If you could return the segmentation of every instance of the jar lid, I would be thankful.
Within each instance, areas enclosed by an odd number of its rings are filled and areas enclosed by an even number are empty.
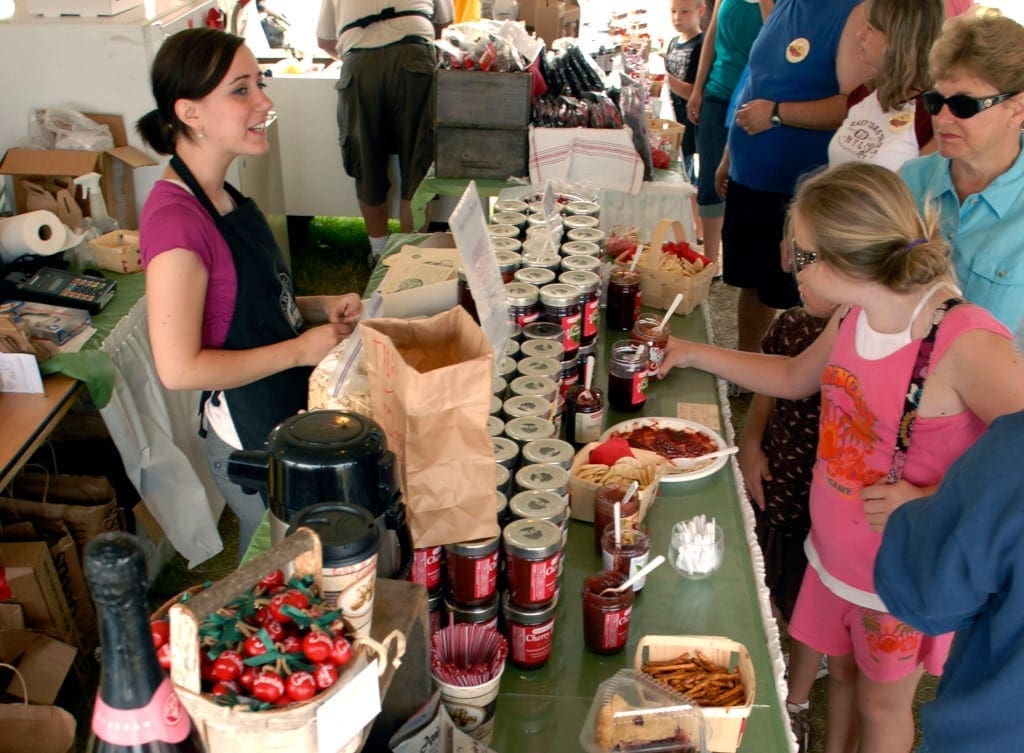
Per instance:
[[[498,547],[500,537],[496,536],[470,541],[446,544],[445,549],[448,554],[453,554],[459,556],[479,557],[488,555],[495,551]]]
[[[571,215],[592,215],[597,214],[600,210],[600,206],[596,202],[582,201],[573,201],[567,203],[565,207],[567,212]]]
[[[502,376],[496,375],[492,377],[492,394],[499,396],[504,395],[508,388],[508,381]]]
[[[537,560],[546,558],[555,554],[562,548],[563,542],[561,530],[556,524],[546,519],[532,518],[513,520],[505,526],[503,533],[504,547],[507,554],[525,559]]]
[[[559,282],[577,287],[584,294],[596,293],[600,289],[601,281],[599,276],[593,272],[572,270],[564,272],[559,276]]]
[[[582,255],[586,256],[599,257],[601,253],[601,247],[596,243],[583,240],[571,240],[562,244],[561,249],[562,254],[568,256],[573,256]]]
[[[554,271],[543,267],[523,267],[516,271],[514,275],[514,280],[518,282],[531,284],[538,287],[553,282],[556,278]]]
[[[612,359],[618,362],[630,364],[637,364],[646,363],[648,358],[648,349],[645,344],[637,343],[630,340],[622,340],[613,342],[611,354]]]
[[[558,360],[562,358],[564,349],[561,343],[553,340],[541,340],[529,340],[523,343],[520,349],[522,356],[527,358],[532,357],[552,358]]]
[[[522,248],[522,244],[518,239],[511,237],[502,237],[492,237],[491,242],[492,249],[496,252],[502,251],[507,252],[519,253]]]
[[[500,491],[496,491],[496,514],[499,521],[501,521],[507,512],[508,502],[506,495]]]
[[[594,227],[580,227],[578,228],[573,228],[567,231],[567,237],[573,241],[586,241],[598,244],[602,243],[606,237],[604,231]]]
[[[561,283],[556,283],[547,285],[540,289],[540,300],[543,305],[555,307],[563,307],[578,304],[578,300],[580,295],[579,289],[572,285]]]
[[[575,455],[575,450],[569,442],[558,439],[540,439],[529,442],[523,447],[522,454],[524,462],[531,464],[553,464],[565,468],[569,468]]]
[[[553,379],[559,379],[561,371],[561,366],[559,361],[555,358],[543,357],[527,357],[519,361],[517,367],[518,373],[522,376],[547,376]]]
[[[290,520],[289,533],[300,527],[307,527],[315,531],[321,539],[323,562],[331,567],[341,567],[362,561],[375,554],[380,548],[382,537],[380,529],[372,514],[365,507],[345,502],[321,502],[303,508]]]
[[[511,477],[511,473],[508,468],[499,464],[495,465],[496,482],[495,487],[500,490],[502,488],[506,487]]]
[[[504,285],[506,304],[510,306],[533,306],[538,302],[539,296],[539,289],[534,285],[523,282],[511,282]]]
[[[589,215],[572,215],[564,217],[563,222],[564,226],[568,229],[587,227],[597,227],[599,224],[599,218]]]
[[[520,354],[520,344],[514,340],[510,339],[506,341],[504,349],[504,355],[508,357],[515,358]]]
[[[535,251],[525,250],[522,256],[522,266],[527,267],[536,267],[553,270],[557,270],[561,263],[561,258],[557,252],[551,250]]]
[[[520,254],[509,251],[495,251],[494,255],[500,271],[511,271],[519,267],[522,262],[522,258]]]
[[[504,356],[499,360],[498,371],[498,375],[506,378],[517,372],[517,362],[512,358],[508,356]]]
[[[498,213],[503,212],[516,212],[525,214],[528,210],[528,206],[525,201],[504,199],[495,201],[494,206],[494,212]]]
[[[528,224],[533,225],[541,225],[547,222],[553,226],[561,226],[561,217],[560,212],[555,214],[550,218],[545,218],[543,204],[541,203],[536,207],[532,204],[528,207],[533,211],[528,216]]]
[[[527,218],[526,213],[516,212],[509,212],[503,211],[501,212],[495,212],[492,216],[492,223],[506,225],[521,226],[525,225]]]
[[[504,237],[505,238],[518,238],[520,230],[513,225],[508,225],[492,224],[487,226],[487,231],[492,238]]]
[[[563,334],[562,328],[558,325],[550,322],[534,322],[527,325],[523,328],[524,337],[529,340],[535,339],[556,340],[561,341]]]
[[[515,477],[516,485],[522,490],[543,490],[547,491],[556,490],[560,492],[568,486],[569,480],[569,471],[559,466],[551,464],[530,464],[522,467],[517,471]]]
[[[445,598],[445,604],[448,611],[455,622],[480,623],[487,622],[497,617],[500,601],[499,596],[496,592],[491,600],[475,606],[467,606]]]
[[[509,419],[525,416],[535,416],[545,418],[551,414],[552,410],[551,402],[542,397],[533,395],[515,396],[506,400],[503,406],[504,415]]]
[[[523,443],[536,439],[551,438],[555,433],[555,426],[551,421],[537,417],[525,416],[509,420],[505,426],[505,435],[509,438]]]
[[[593,256],[581,255],[570,255],[563,257],[561,265],[562,269],[566,271],[584,271],[596,273],[601,268],[601,263],[599,259]]]
[[[521,376],[513,380],[510,386],[511,392],[515,395],[535,395],[550,400],[554,397],[558,390],[558,385],[552,377],[542,375],[538,376]]]
[[[548,604],[536,609],[525,609],[512,604],[510,598],[510,593],[506,590],[502,596],[502,607],[506,622],[512,622],[523,625],[533,625],[545,623],[554,618],[557,610],[558,600],[558,595]]]
[[[492,395],[490,399],[489,408],[489,415],[497,415],[501,412],[502,408],[503,402],[497,395]]]
[[[510,464],[514,463],[519,454],[519,446],[513,441],[505,437],[492,437],[492,444],[496,462],[507,467]]]
[[[562,496],[549,490],[528,490],[520,492],[513,496],[509,503],[509,507],[514,517],[522,519],[536,519],[547,520],[560,527],[568,516],[568,506]]]
[[[487,426],[488,434],[493,438],[502,435],[505,429],[505,422],[497,416],[489,415],[487,421]]]

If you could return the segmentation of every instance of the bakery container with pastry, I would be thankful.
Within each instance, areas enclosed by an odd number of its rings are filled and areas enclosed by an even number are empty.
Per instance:
[[[663,688],[641,672],[623,668],[599,686],[580,734],[579,743],[589,753],[708,753],[703,710],[686,699]]]
[[[674,635],[647,635],[640,638],[635,651],[633,669],[653,679],[660,687],[675,688],[668,691],[680,699],[686,698],[700,705],[706,726],[707,749],[715,753],[734,753],[739,747],[756,695],[756,680],[754,667],[748,650],[742,643],[720,636]],[[717,675],[717,684],[723,693],[734,693],[722,698],[727,705],[715,705],[719,699],[703,698],[699,693],[681,691],[691,680],[698,683],[712,675]]]

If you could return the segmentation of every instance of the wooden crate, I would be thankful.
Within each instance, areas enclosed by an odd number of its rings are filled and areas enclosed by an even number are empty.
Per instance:
[[[435,121],[436,125],[493,128],[526,127],[530,121],[532,76],[527,73],[505,73],[441,69],[437,71],[435,111]]]
[[[504,180],[511,176],[524,176],[528,174],[528,164],[529,148],[528,131],[525,127],[512,129],[444,127],[436,128],[435,139],[435,175],[439,178],[483,178]]]
[[[685,651],[692,653],[700,651],[711,661],[729,668],[738,667],[745,692],[744,704],[726,707],[701,707],[706,727],[706,741],[708,749],[716,753],[733,753],[739,748],[756,693],[756,679],[754,667],[748,651],[743,644],[725,637],[676,635],[670,636],[648,635],[641,638],[635,651],[633,669],[641,673],[645,661],[663,661],[677,657]]]

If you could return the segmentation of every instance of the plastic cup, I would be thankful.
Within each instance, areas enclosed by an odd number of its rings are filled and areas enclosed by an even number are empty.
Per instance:
[[[442,681],[436,675],[432,678],[440,690],[441,700],[454,723],[460,730],[485,744],[489,743],[493,734],[495,709],[503,668],[494,678],[480,685],[466,686],[450,685]]]

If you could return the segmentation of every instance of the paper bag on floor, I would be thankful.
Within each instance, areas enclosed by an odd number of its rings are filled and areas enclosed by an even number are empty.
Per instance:
[[[424,320],[378,319],[360,324],[374,417],[386,433],[390,448],[397,456],[413,545],[423,547],[497,536],[498,530],[495,512],[495,460],[487,425],[494,367],[493,352],[484,334],[463,308],[458,306]]]

